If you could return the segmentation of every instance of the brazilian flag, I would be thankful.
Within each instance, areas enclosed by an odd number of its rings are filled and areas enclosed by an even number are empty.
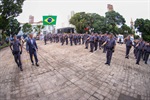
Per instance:
[[[56,25],[56,22],[57,16],[43,16],[43,25]]]

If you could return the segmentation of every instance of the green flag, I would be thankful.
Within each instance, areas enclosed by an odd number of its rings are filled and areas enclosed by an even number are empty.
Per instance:
[[[43,16],[43,25],[56,25],[56,22],[57,16]]]

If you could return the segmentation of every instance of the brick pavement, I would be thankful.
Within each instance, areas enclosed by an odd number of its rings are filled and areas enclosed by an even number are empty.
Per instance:
[[[112,60],[111,66],[105,65],[105,54],[100,50],[90,54],[89,50],[84,49],[84,45],[70,46],[61,46],[60,43],[56,44],[56,43],[51,44],[43,45],[45,43],[38,41],[39,50],[38,53],[40,67],[32,66],[28,54],[24,49],[22,56],[22,60],[24,72],[20,72],[15,63],[12,55],[9,48],[6,48],[0,51],[0,100],[150,100],[150,65],[145,65],[143,61],[140,62],[140,65],[136,65],[132,50],[131,51],[131,55],[129,60],[124,58],[125,54],[125,46],[118,45],[114,54]]]

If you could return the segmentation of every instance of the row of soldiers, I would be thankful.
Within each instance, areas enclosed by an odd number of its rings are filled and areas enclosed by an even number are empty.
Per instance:
[[[126,44],[126,54],[125,58],[129,59],[129,54],[132,47],[134,47],[134,52],[133,50],[136,61],[136,64],[140,65],[139,64],[139,63],[141,59],[142,58],[146,65],[149,57],[150,51],[150,43],[143,40],[142,38],[138,40],[134,40],[136,41],[132,42],[129,35],[125,40]]]
[[[87,32],[84,34],[52,34],[45,35],[44,39],[46,45],[46,41],[49,39],[51,43],[54,42],[59,43],[57,42],[61,42],[61,45],[64,45],[66,43],[67,46],[70,42],[71,47],[73,45],[81,44],[85,44],[85,49],[88,49],[90,45],[90,52],[96,51],[98,49],[103,49],[103,53],[106,53],[107,57],[106,55],[107,59],[106,64],[110,65],[112,54],[113,54],[116,43],[117,38],[113,36],[113,34],[112,33],[108,34],[108,33],[103,34],[99,34],[95,33],[88,34],[88,32]],[[130,36],[129,36],[124,40],[126,44],[126,56],[124,57],[129,59],[129,56],[130,50],[133,46],[134,50],[134,55],[136,59],[136,64],[139,64],[141,57],[145,62],[146,65],[149,57],[150,51],[150,43],[143,41],[142,39],[136,40],[133,42],[130,38]],[[109,40],[113,39],[112,40],[112,41]],[[111,50],[108,49],[111,48]],[[110,44],[108,43],[111,42]]]
[[[106,53],[107,50],[109,52],[107,52],[106,56],[107,54],[107,59],[106,64],[110,65],[112,55],[114,51],[114,48],[116,44],[115,37],[114,38],[113,34],[100,34],[94,33],[88,34],[88,32],[84,33],[86,34],[71,34],[73,33],[69,34],[48,34],[44,36],[45,46],[48,39],[50,40],[50,43],[54,42],[59,43],[57,42],[61,42],[61,45],[64,45],[65,42],[67,46],[70,42],[71,47],[73,45],[81,44],[85,44],[85,49],[88,49],[90,45],[90,52],[91,52],[95,51],[99,49],[101,50],[103,47],[103,53]],[[113,39],[112,40],[112,41],[109,40]]]

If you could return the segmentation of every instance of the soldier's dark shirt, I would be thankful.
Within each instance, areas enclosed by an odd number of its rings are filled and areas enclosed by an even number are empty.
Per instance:
[[[141,41],[138,46],[137,48],[140,50],[142,50],[143,49],[145,45],[143,41]]]
[[[94,42],[94,36],[91,35],[89,38],[90,43],[91,42]]]
[[[132,41],[129,39],[127,39],[126,42],[126,46],[132,46]]]
[[[150,45],[147,45],[146,51],[150,53]]]
[[[20,47],[21,45],[19,41],[20,40],[15,40],[17,41],[12,41],[11,46],[13,46],[13,51],[20,51],[19,45]]]
[[[106,47],[109,49],[113,49],[113,48],[116,44],[115,39],[111,38],[113,39],[107,39],[106,43]]]

